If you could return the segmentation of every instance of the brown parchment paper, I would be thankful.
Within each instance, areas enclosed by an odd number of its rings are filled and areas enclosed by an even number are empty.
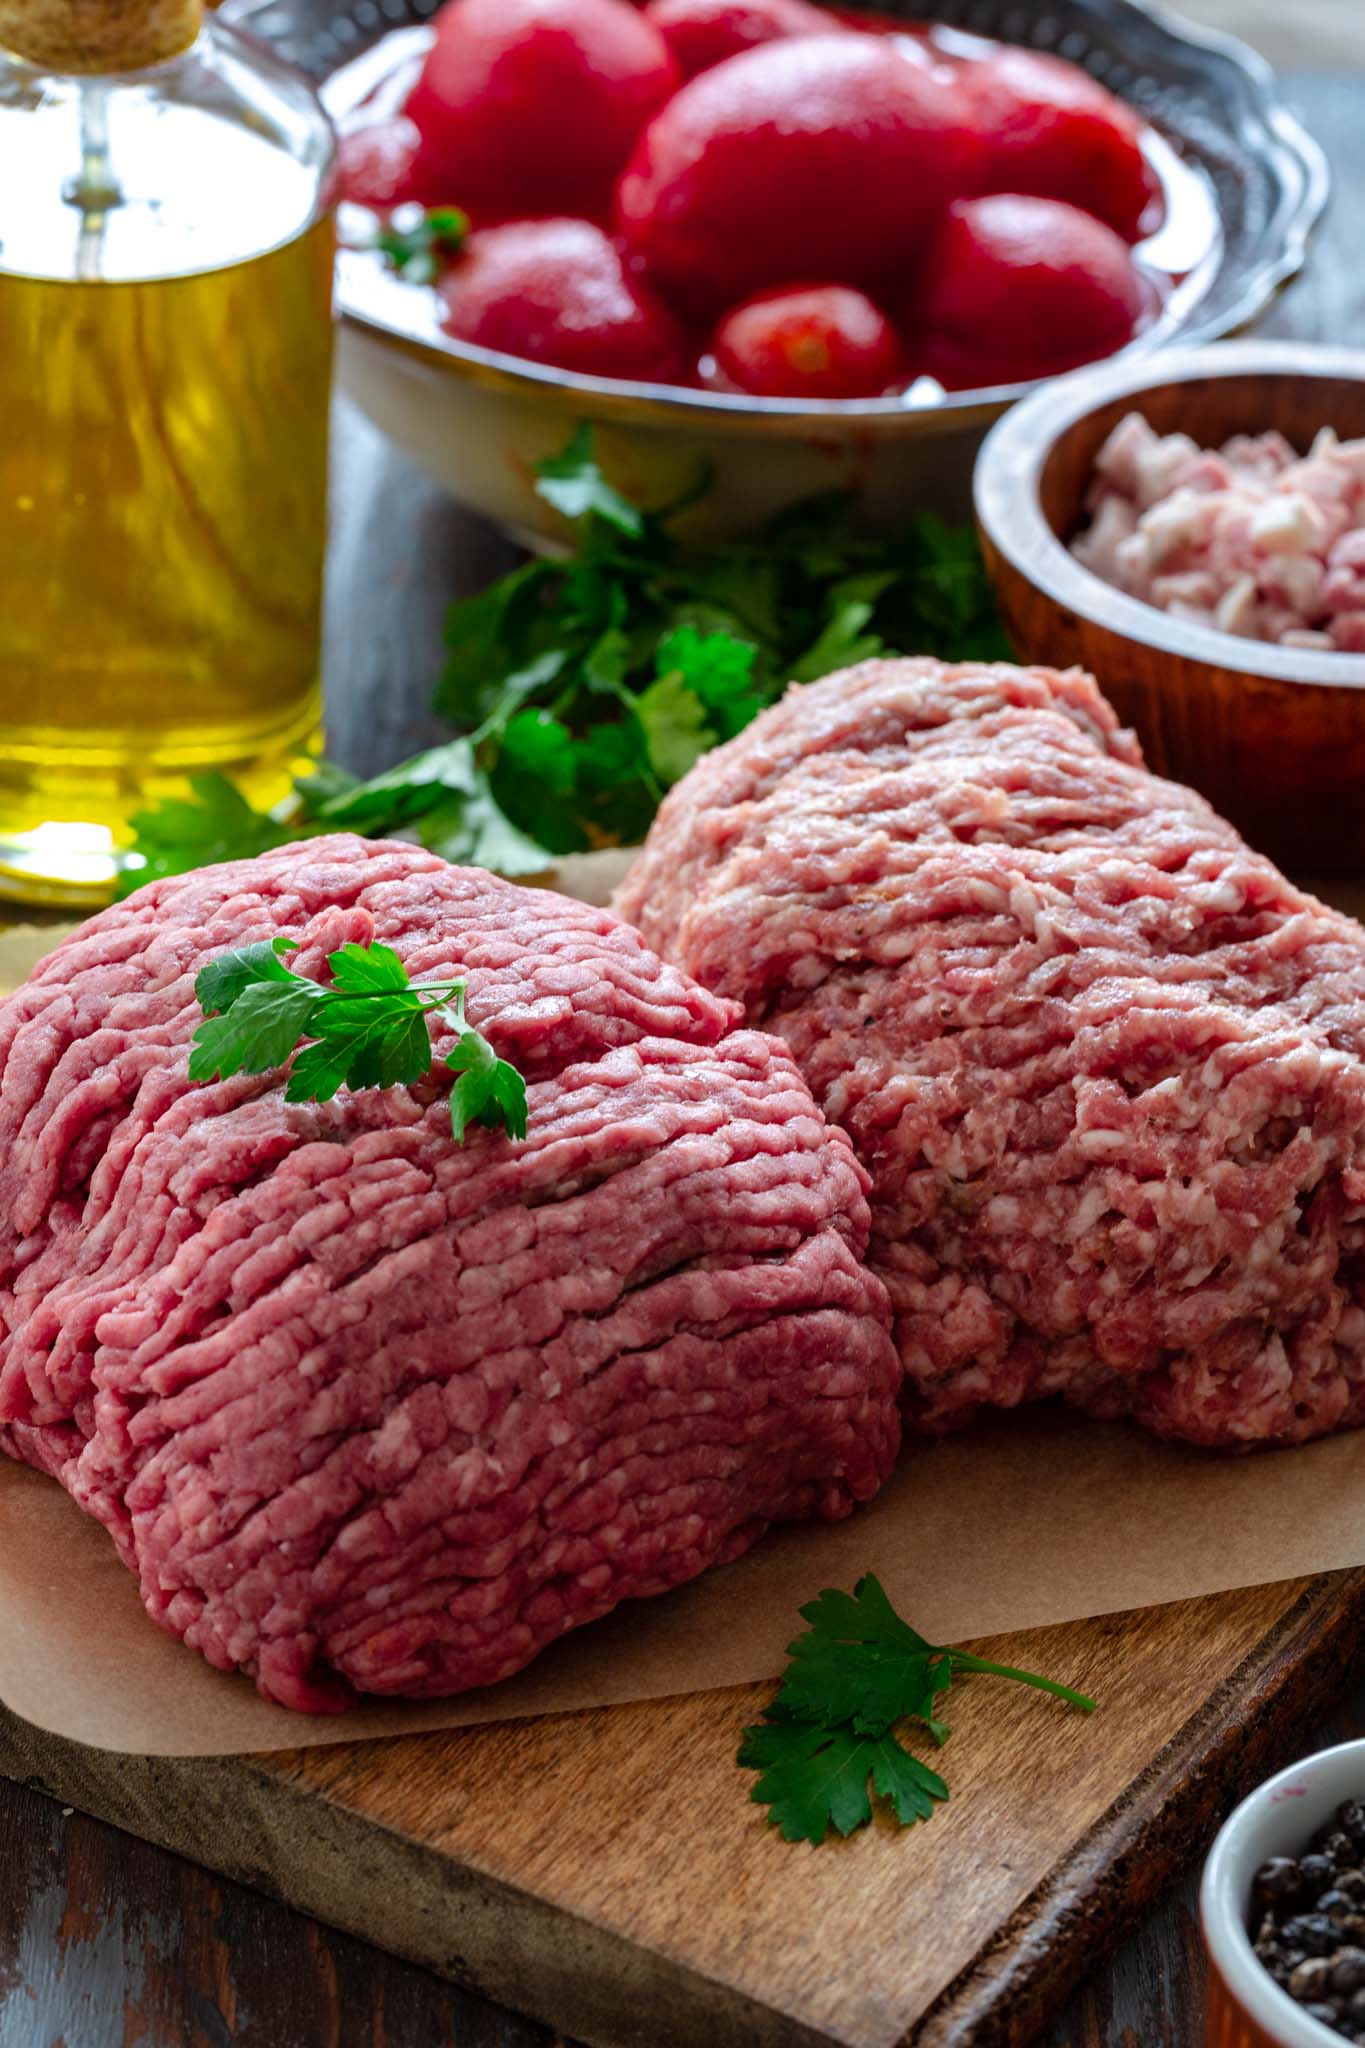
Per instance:
[[[512,1682],[450,1702],[359,1705],[344,1717],[304,1718],[264,1703],[246,1680],[220,1674],[151,1623],[106,1534],[53,1482],[0,1458],[0,1701],[25,1719],[69,1739],[120,1752],[173,1755],[229,1754],[402,1734],[658,1697],[765,1678],[779,1669],[801,1605],[826,1584],[846,1585],[875,1569],[894,1600],[931,1639],[956,1641],[1365,1564],[1365,1431],[1292,1450],[1233,1458],[1155,1442],[1127,1425],[1104,1425],[1048,1409],[998,1417],[944,1443],[909,1443],[898,1474],[875,1501],[846,1522],[776,1530],[747,1557],[663,1598],[633,1603],[555,1646]],[[0,989],[14,986],[61,932],[0,932]],[[560,874],[561,884],[600,902],[621,870],[620,857],[591,857]]]

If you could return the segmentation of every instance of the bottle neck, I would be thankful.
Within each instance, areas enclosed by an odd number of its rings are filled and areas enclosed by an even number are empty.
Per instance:
[[[134,71],[171,60],[190,46],[200,31],[205,0],[0,0],[0,48],[43,71],[70,76]]]

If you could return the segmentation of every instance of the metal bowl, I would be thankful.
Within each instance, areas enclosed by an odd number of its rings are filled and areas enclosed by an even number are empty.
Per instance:
[[[708,471],[713,486],[684,518],[695,538],[732,536],[814,491],[843,486],[856,492],[868,526],[886,526],[913,507],[933,506],[961,517],[969,507],[971,466],[984,432],[1029,385],[950,394],[925,404],[922,395],[838,402],[763,400],[582,376],[454,342],[440,333],[430,295],[394,280],[370,255],[347,252],[338,272],[342,380],[366,411],[418,464],[460,498],[528,538],[556,540],[563,531],[529,486],[534,464],[561,445],[577,420],[591,420],[613,481],[646,503],[676,502]],[[1330,183],[1323,154],[1282,102],[1271,69],[1243,44],[1132,0],[880,0],[877,11],[1021,44],[1071,59],[1139,110],[1171,152],[1164,170],[1206,214],[1210,230],[1162,320],[1124,355],[1214,339],[1245,327],[1301,265]],[[384,58],[376,45],[398,30],[416,43],[440,0],[229,0],[223,14],[270,40],[318,81],[331,111],[341,118],[376,84]]]

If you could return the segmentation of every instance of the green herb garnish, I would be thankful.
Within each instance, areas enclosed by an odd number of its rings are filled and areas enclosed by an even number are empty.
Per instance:
[[[401,228],[390,222],[375,237],[374,246],[405,281],[418,285],[433,285],[461,252],[470,227],[469,218],[458,208],[446,207],[426,211],[409,226]]]
[[[678,515],[704,491],[705,480],[671,508],[646,514],[604,474],[590,430],[581,426],[564,449],[539,467],[537,489],[573,526],[575,546],[567,558],[530,560],[451,610],[437,707],[458,735],[364,783],[325,762],[297,784],[292,801],[275,814],[257,813],[221,775],[199,778],[196,803],[176,802],[142,814],[119,886],[124,896],[146,880],[334,829],[411,837],[447,858],[518,875],[541,871],[564,853],[643,838],[661,798],[705,749],[738,733],[788,686],[879,653],[923,652],[954,660],[1005,658],[1008,653],[974,536],[930,514],[917,515],[890,539],[868,539],[855,530],[852,501],[837,495],[812,500],[773,521],[751,541],[701,549],[677,531]]]
[[[326,987],[294,972],[285,958],[300,942],[283,935],[214,957],[199,971],[194,987],[206,1020],[195,1031],[189,1062],[190,1079],[200,1081],[274,1071],[295,1055],[286,1088],[287,1101],[329,1101],[343,1085],[353,1090],[415,1082],[428,1073],[434,1060],[429,1019],[447,1024],[456,1035],[444,1063],[456,1077],[450,1101],[453,1136],[461,1144],[471,1121],[504,1127],[512,1138],[525,1138],[528,1102],[523,1078],[465,1018],[465,981],[411,984],[400,957],[389,946],[348,944],[328,955],[333,980]]]
[[[762,1723],[744,1730],[738,1764],[762,1773],[751,1794],[787,1840],[821,1843],[831,1825],[844,1837],[872,1820],[872,1792],[887,1800],[902,1826],[931,1817],[934,1804],[950,1797],[946,1781],[907,1749],[895,1730],[899,1723],[918,1723],[940,1748],[950,1734],[936,1707],[957,1677],[969,1673],[994,1675],[1040,1689],[1089,1714],[1097,1702],[1055,1681],[926,1641],[896,1613],[875,1575],[860,1578],[852,1595],[829,1588],[799,1611],[810,1626],[788,1646],[789,1666]]]
[[[169,799],[132,817],[136,845],[133,859],[121,872],[118,893],[122,895],[150,880],[227,860],[251,857],[286,843],[293,836],[286,827],[267,814],[256,811],[229,778],[215,771],[190,778],[194,800]]]

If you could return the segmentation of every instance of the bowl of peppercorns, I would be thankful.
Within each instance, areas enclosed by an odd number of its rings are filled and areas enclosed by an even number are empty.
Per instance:
[[[1365,1740],[1318,1753],[1290,1767],[1260,1787],[1236,1809],[1219,1834],[1206,1866],[1201,1892],[1201,1917],[1211,1965],[1206,2042],[1216,2048],[1341,2048],[1341,2042],[1365,2044]]]

